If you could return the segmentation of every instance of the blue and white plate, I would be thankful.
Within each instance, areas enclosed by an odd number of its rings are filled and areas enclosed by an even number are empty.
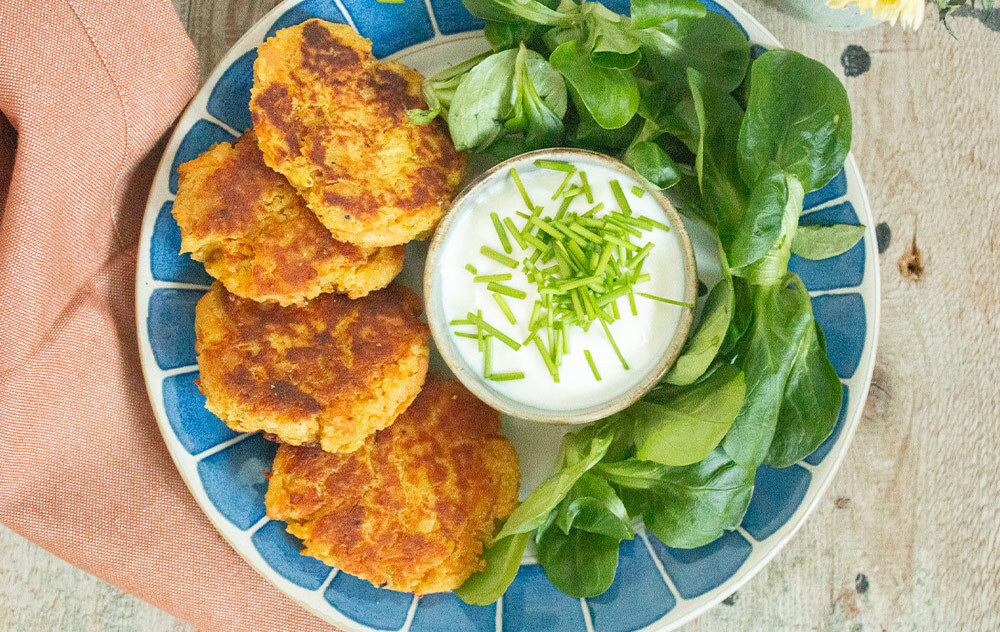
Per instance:
[[[488,607],[467,606],[450,593],[421,598],[382,589],[299,554],[299,542],[284,532],[284,524],[266,519],[263,499],[274,447],[258,435],[235,434],[206,409],[194,381],[197,377],[193,322],[195,304],[211,283],[201,264],[179,255],[180,231],[170,212],[177,186],[176,167],[220,141],[231,141],[251,125],[248,105],[256,47],[277,30],[313,17],[349,24],[372,41],[375,56],[398,60],[428,75],[487,49],[481,21],[468,14],[459,0],[409,0],[397,5],[364,0],[285,0],[238,41],[188,107],[164,153],[149,198],[139,250],[136,297],[140,349],[150,399],[167,446],[184,480],[212,523],[250,565],[308,610],[346,630],[454,631],[459,630],[582,632],[617,632],[673,629],[718,603],[760,570],[798,529],[832,479],[857,426],[872,375],[879,311],[879,282],[873,220],[854,160],[826,187],[807,196],[802,223],[832,222],[863,223],[869,227],[862,242],[838,257],[816,262],[793,257],[791,268],[800,274],[813,295],[814,312],[826,335],[830,357],[845,386],[843,406],[836,430],[804,463],[781,470],[760,466],[752,502],[740,528],[708,546],[692,550],[671,549],[647,533],[623,543],[616,580],[608,592],[593,599],[573,599],[554,589],[529,553],[503,600]],[[503,429],[520,453],[523,474],[522,499],[551,469],[563,427],[506,420]],[[776,39],[745,11],[727,0],[705,1],[708,7],[739,24],[753,42],[768,48],[778,46]],[[421,286],[424,246],[411,243],[402,280],[416,289]],[[609,0],[609,7],[627,13],[627,0]]]

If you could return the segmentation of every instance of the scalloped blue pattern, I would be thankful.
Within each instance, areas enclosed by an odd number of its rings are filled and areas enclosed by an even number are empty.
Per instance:
[[[451,632],[457,630],[472,632],[494,632],[496,625],[496,605],[484,606],[477,606],[464,603],[452,593],[440,593],[422,596],[410,628],[410,632]]]
[[[832,180],[818,190],[806,194],[803,201],[803,208],[807,210],[811,209],[846,195],[847,191],[847,185],[846,172],[842,169]]]
[[[212,90],[206,106],[207,111],[219,120],[239,132],[243,132],[249,129],[252,125],[249,107],[250,95],[253,79],[253,64],[257,56],[256,49],[252,49],[240,57],[230,66],[224,72]]]
[[[585,629],[585,622],[579,600],[568,596],[556,589],[549,581],[540,565],[533,564],[521,566],[514,580],[504,595],[502,619],[503,629],[524,632],[578,632]]]
[[[301,554],[301,541],[287,532],[285,523],[272,520],[266,523],[253,534],[252,541],[254,546],[269,566],[290,582],[310,590],[318,589],[332,571],[330,567],[317,559]]]
[[[817,261],[805,259],[793,254],[789,262],[789,269],[799,274],[809,291],[820,291],[859,286],[863,281],[866,257],[863,239],[847,251],[835,257]],[[800,225],[832,224],[836,223],[857,225],[859,221],[853,206],[846,202],[804,214],[800,220]]]
[[[797,465],[779,469],[763,465],[757,468],[754,486],[754,491],[746,514],[741,525],[756,541],[762,541],[771,536],[787,522],[801,503],[809,487],[811,475],[807,470]]]
[[[328,0],[307,0],[294,6],[279,17],[266,32],[265,39],[269,38],[275,34],[278,30],[299,24],[309,19],[317,18],[332,22],[344,24],[348,22],[334,3]]]
[[[813,475],[800,465],[778,470],[763,466],[758,470],[755,491],[743,523],[746,533],[728,532],[715,542],[693,550],[672,549],[649,535],[650,550],[640,538],[622,543],[616,581],[605,594],[582,601],[556,591],[537,564],[523,565],[499,606],[468,606],[452,594],[427,595],[419,601],[410,626],[412,632],[495,630],[498,617],[504,631],[582,632],[586,627],[584,608],[596,632],[627,632],[653,624],[677,613],[678,601],[700,597],[723,585],[743,569],[756,541],[775,537],[802,504]],[[433,38],[433,26],[428,5],[440,33],[447,35],[479,30],[485,22],[468,14],[460,0],[407,1],[398,5],[367,0],[342,0],[351,17],[350,21],[333,0],[303,0],[282,12],[266,31],[265,40],[278,30],[314,18],[355,25],[361,34],[373,40],[373,53],[381,58]],[[328,566],[300,554],[301,543],[286,532],[284,522],[267,521],[247,539],[271,570],[301,589],[319,591],[327,602],[349,620],[380,630],[397,630],[404,625],[412,603],[410,595],[382,589],[342,572],[331,578]],[[210,501],[227,522],[246,531],[264,519],[265,469],[269,469],[277,446],[254,434],[197,461],[197,476]],[[250,128],[249,100],[255,50],[249,50],[230,63],[211,88],[204,110],[182,139],[170,161],[167,189],[177,193],[177,165],[192,159],[215,143],[236,140],[230,131]],[[144,333],[157,365],[164,371],[194,365],[194,307],[203,290],[158,288],[151,293]],[[163,377],[156,394],[162,397],[168,428],[191,459],[239,436],[204,408],[204,399],[194,382],[197,371]],[[826,335],[829,355],[839,375],[846,380],[856,373],[868,335],[865,304],[859,292],[814,297],[814,312]],[[180,232],[172,216],[169,195],[154,201],[156,214],[149,243],[147,279],[207,286],[213,281],[201,264],[180,253]],[[839,257],[816,263],[792,256],[791,268],[800,274],[811,292],[863,287],[867,250],[861,243]],[[805,196],[802,223],[859,222],[854,208],[843,199],[849,194],[847,174],[842,171],[821,189]],[[845,385],[842,411],[833,432],[805,462],[820,466],[842,438],[850,392]],[[615,12],[629,13],[630,0],[600,0]],[[735,22],[733,14],[712,0],[705,1],[706,8]],[[662,579],[660,568],[669,576],[676,593]],[[754,43],[751,55],[758,57],[765,49]]]
[[[214,280],[208,275],[201,263],[193,260],[189,254],[180,255],[181,243],[181,235],[179,227],[172,214],[172,201],[163,202],[157,216],[151,241],[150,266],[152,276],[155,280],[208,285]]]
[[[401,3],[382,3],[369,0],[343,0],[344,6],[353,19],[357,30],[360,34],[372,40],[372,52],[378,58],[382,58],[405,48],[431,39],[434,35],[432,25],[423,2],[408,0]],[[405,24],[405,28],[398,28]]]
[[[721,585],[736,573],[752,552],[752,543],[735,531],[728,531],[715,541],[707,545],[693,549],[679,549],[669,547],[653,536],[649,536],[650,542],[666,572],[673,582],[681,598],[693,599]]]
[[[804,459],[805,462],[814,466],[818,465],[824,460],[838,440],[842,430],[845,421],[849,403],[849,389],[847,385],[843,385],[842,405],[840,413],[834,429],[829,437],[820,444],[814,452]]]
[[[323,597],[344,615],[360,623],[377,629],[388,630],[396,630],[403,627],[413,596],[409,594],[378,588],[366,581],[340,571],[330,583]]]
[[[832,294],[813,297],[812,304],[815,319],[821,326],[827,342],[827,354],[837,373],[843,380],[853,376],[860,362],[867,334],[864,299],[858,292],[847,294]]]
[[[179,374],[165,378],[163,382],[163,396],[169,422],[177,438],[185,449],[192,455],[200,453],[223,442],[236,437],[239,433],[232,430],[216,416],[205,408],[205,399],[195,382],[199,376],[198,372]]]
[[[196,122],[184,137],[180,144],[172,162],[169,180],[169,189],[171,193],[177,194],[179,175],[177,170],[178,166],[197,157],[213,145],[222,142],[232,142],[237,138],[228,131],[215,123],[203,119]]]
[[[241,530],[247,530],[265,516],[264,498],[267,487],[266,471],[270,471],[277,448],[276,444],[265,440],[261,435],[255,434],[202,459],[198,464],[198,472],[209,499],[221,514]]]
[[[619,551],[619,563],[614,582],[605,593],[587,600],[595,632],[630,632],[644,627],[658,620],[675,606],[676,600],[667,587],[644,542],[639,537],[622,542]]]
[[[195,316],[195,307],[205,290],[171,289],[158,289],[152,293],[149,303],[149,313],[147,323],[147,329],[150,345],[155,359],[160,369],[167,370],[194,365],[196,361],[194,320]]]
[[[451,34],[484,29],[485,21],[470,14],[460,0],[430,0],[435,19],[440,31],[444,34]]]

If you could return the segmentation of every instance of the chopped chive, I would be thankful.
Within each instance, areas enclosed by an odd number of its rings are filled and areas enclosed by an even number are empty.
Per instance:
[[[550,374],[555,382],[558,383],[559,381],[558,369],[553,362],[541,339],[536,334],[533,339],[535,345],[545,364]]]
[[[576,167],[568,163],[550,160],[538,159],[534,161],[535,166],[545,169],[568,172],[569,171],[575,171]]]
[[[477,328],[478,352],[483,353],[485,346],[485,331],[478,321],[474,323]],[[482,311],[477,309],[477,316],[481,318]],[[471,312],[470,314],[467,316],[471,316]],[[473,320],[470,317],[469,320]]]
[[[621,318],[619,310],[617,304],[617,299],[610,301],[610,306],[612,311],[612,315],[615,321]]]
[[[492,259],[497,262],[510,268],[518,268],[518,262],[514,259],[499,252],[485,245],[480,248],[480,253]]]
[[[653,227],[658,228],[668,233],[671,230],[670,227],[662,223],[647,217],[641,218],[645,220]]]
[[[465,269],[474,275],[478,274],[476,267],[471,264],[465,264]]]
[[[591,188],[589,184],[586,172],[581,170],[580,173],[580,177],[582,184],[582,189],[585,196],[587,200],[588,204],[593,204],[594,200]]]
[[[574,312],[576,316],[580,321],[585,320],[586,316],[583,308],[581,299],[579,297],[580,291],[576,290],[571,292],[570,294]]]
[[[523,372],[517,371],[519,372],[493,373],[486,377],[492,381],[508,381],[524,379],[525,376]]]
[[[617,237],[610,235],[605,235],[604,240],[608,242],[622,247],[627,250],[638,250],[639,248],[633,244],[629,243],[626,241]]]
[[[538,227],[538,229],[555,238],[556,239],[562,239],[563,235],[546,221],[537,217],[533,217],[528,221],[532,224]]]
[[[611,345],[623,366],[625,370],[629,370],[628,364],[623,356],[614,339],[606,322],[602,320],[601,324],[608,339]]]
[[[569,341],[569,333],[567,328],[564,326],[560,328],[560,334],[562,346],[562,354],[567,354],[570,352]]]
[[[587,239],[596,243],[600,242],[602,237],[589,230],[579,223],[569,224],[568,228],[578,233]]]
[[[455,336],[456,336],[473,339],[478,339],[478,334],[467,333],[463,332],[453,332]]]
[[[575,167],[571,168],[573,169],[567,171],[566,175],[563,180],[559,186],[553,194],[551,198],[552,200],[556,200],[563,193],[573,176],[576,171]]]
[[[492,296],[495,301],[511,325],[516,324],[516,319],[508,304],[501,294],[497,293],[493,293]]]
[[[630,286],[628,293],[628,298],[631,312],[633,316],[637,316],[637,309],[635,301],[634,292]]]
[[[517,351],[521,345],[498,329],[483,320],[481,317],[469,312],[466,317],[483,331],[495,337],[513,350]]]
[[[604,208],[604,202],[597,204],[582,215],[582,217],[591,217],[598,212]]]
[[[632,193],[638,198],[642,198],[645,193],[645,190],[636,185],[633,185],[631,189]]]
[[[557,220],[562,218],[565,214],[567,210],[573,199],[574,198],[565,198],[561,203],[559,208],[554,216]]]
[[[619,222],[637,227],[643,230],[651,230],[653,226],[648,218],[637,216],[627,216],[629,215],[614,213],[613,217],[619,221]]]
[[[532,202],[515,168],[511,168],[510,173],[529,211],[534,211],[535,207]]]
[[[641,237],[642,233],[636,228],[626,223],[618,216],[608,216],[609,225],[614,225],[621,229],[622,233],[620,234],[630,234],[637,237]]]
[[[512,273],[499,273],[501,274],[481,275],[473,277],[473,282],[478,283],[483,283],[507,281],[512,279]]]
[[[548,249],[548,245],[543,242],[534,234],[527,234],[523,238],[527,244],[534,246],[537,250],[537,252],[543,252]]]
[[[602,379],[594,361],[591,353],[589,349],[585,349],[584,354],[589,365],[595,378],[595,380],[599,382]]]
[[[611,179],[610,184],[614,196],[619,206],[619,208],[625,215],[632,216],[632,210],[625,196],[620,184],[617,179]]]
[[[512,253],[512,247],[497,213],[495,212],[491,212],[490,217],[503,249],[505,253],[510,254]]]
[[[487,284],[487,290],[517,299],[524,299],[527,295],[525,291],[514,288],[492,281]]]
[[[680,306],[689,308],[693,308],[695,306],[693,304],[669,299],[641,292],[637,292],[636,294],[643,297],[661,302]]]
[[[466,319],[457,319],[449,321],[449,325],[454,326],[472,325],[473,323]]]
[[[527,244],[521,235],[520,230],[517,229],[510,217],[505,217],[503,223],[507,230],[517,243],[522,250],[527,249]]]
[[[607,304],[612,303],[618,299],[626,295],[630,290],[630,286],[621,286],[613,290],[596,299],[596,304],[599,306],[603,306]]]
[[[492,336],[486,336],[484,343],[484,350],[483,354],[484,356],[483,363],[484,361],[483,375],[488,378],[491,374],[492,356]]]
[[[557,286],[561,291],[567,291],[586,286],[591,282],[599,278],[595,276],[569,280],[558,283]]]
[[[650,280],[651,274],[645,273],[635,277],[633,280],[633,283],[636,284],[642,283]]]

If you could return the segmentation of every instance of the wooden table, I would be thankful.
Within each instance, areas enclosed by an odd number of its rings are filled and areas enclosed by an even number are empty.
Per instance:
[[[873,386],[857,436],[830,489],[804,527],[767,568],[730,599],[684,629],[688,632],[728,630],[848,630],[1000,630],[1000,62],[1000,10],[984,23],[981,11],[952,19],[954,39],[932,19],[916,34],[885,26],[854,34],[831,34],[813,30],[754,0],[746,0],[746,7],[786,45],[825,62],[845,80],[854,111],[854,149],[879,227],[883,289],[880,341]],[[0,607],[0,630],[148,631],[191,630],[188,626],[74,568],[0,527],[0,604],[17,607]],[[276,2],[269,0],[173,0],[201,55],[203,78],[235,40]]]

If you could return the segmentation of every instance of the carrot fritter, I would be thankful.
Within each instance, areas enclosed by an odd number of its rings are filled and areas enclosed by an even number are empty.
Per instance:
[[[499,415],[454,381],[430,377],[421,394],[392,426],[373,435],[355,453],[333,454],[306,447],[281,446],[276,455],[266,495],[267,516],[288,522],[287,531],[305,541],[303,553],[388,589],[422,594],[453,590],[484,565],[480,558],[484,544],[493,536],[495,521],[510,515],[516,505],[520,476],[517,453],[499,431]]]
[[[206,407],[233,429],[242,432],[264,431],[289,444],[315,443],[330,452],[355,450],[371,434],[391,424],[417,396],[426,374],[428,359],[428,327],[419,320],[421,305],[417,295],[396,283],[356,301],[326,293],[300,306],[281,306],[271,303],[259,303],[230,294],[218,281],[197,305],[195,327],[201,390],[206,398]]]
[[[371,42],[344,25],[314,19],[279,31],[258,48],[250,106],[255,131],[267,164],[287,177],[321,221],[339,239],[367,247],[396,245],[429,235],[450,203],[464,175],[464,158],[455,149],[443,122],[436,120],[424,126],[410,123],[405,110],[427,107],[421,93],[421,74],[399,63],[376,61],[371,52]]]
[[[283,176],[267,167],[251,130],[234,145],[220,142],[194,160],[181,164],[179,188],[172,211],[181,229],[181,252],[190,252],[195,260],[203,262],[208,273],[221,281],[229,291],[247,298],[284,304],[299,304],[324,292],[342,292],[355,299],[387,285],[402,269],[405,247],[367,248],[336,240],[308,209],[301,198]]]

